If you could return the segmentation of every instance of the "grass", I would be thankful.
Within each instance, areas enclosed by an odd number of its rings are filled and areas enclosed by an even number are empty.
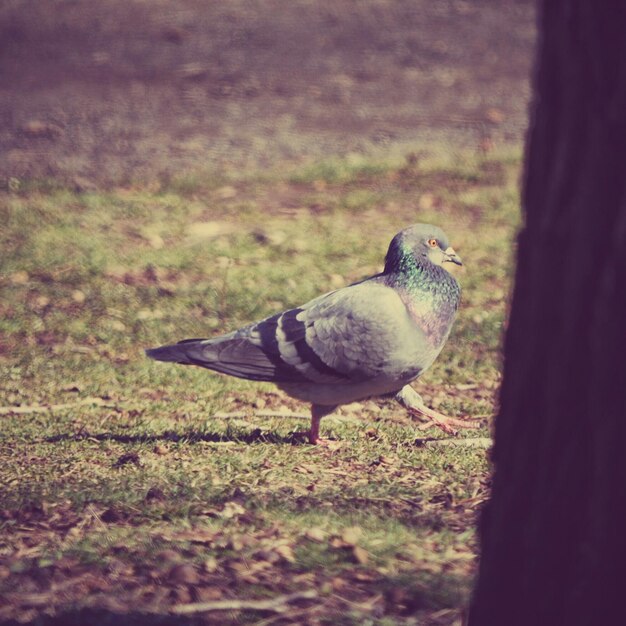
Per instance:
[[[440,358],[416,385],[429,404],[456,415],[492,415],[500,376],[500,347],[518,218],[518,153],[508,151],[487,156],[421,154],[377,160],[336,158],[278,173],[188,178],[149,188],[128,188],[81,194],[50,184],[24,183],[0,198],[0,405],[15,409],[0,415],[0,594],[5,598],[0,617],[24,620],[63,615],[65,620],[130,618],[148,613],[166,619],[172,607],[194,601],[263,599],[308,589],[318,590],[319,599],[295,602],[283,613],[236,610],[207,614],[208,623],[425,624],[457,624],[470,591],[476,563],[475,517],[488,492],[488,462],[483,448],[416,444],[425,436],[397,405],[382,400],[350,405],[323,420],[322,431],[338,441],[330,449],[297,444],[289,433],[307,425],[305,420],[257,416],[271,410],[301,412],[306,408],[268,386],[146,360],[142,348],[179,339],[220,333],[379,271],[391,235],[418,220],[442,225],[465,262],[463,304],[451,338]],[[19,412],[19,406],[64,405],[46,412]],[[237,414],[228,418],[214,418],[217,411]],[[479,435],[488,435],[488,419]]]

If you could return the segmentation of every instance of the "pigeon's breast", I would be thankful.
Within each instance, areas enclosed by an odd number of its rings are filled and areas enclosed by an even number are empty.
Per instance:
[[[460,288],[454,278],[446,270],[441,270],[444,275],[436,284],[431,283],[430,288],[426,289],[417,289],[400,292],[401,297],[412,320],[423,333],[431,347],[438,353],[447,339],[454,321],[460,300]]]
[[[438,352],[445,342],[450,332],[455,315],[456,309],[447,305],[441,306],[434,306],[433,303],[416,300],[407,303],[407,309],[411,318],[424,334],[430,346]]]

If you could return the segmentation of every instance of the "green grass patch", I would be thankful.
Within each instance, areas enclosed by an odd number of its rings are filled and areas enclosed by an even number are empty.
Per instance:
[[[519,216],[517,186],[519,155],[510,151],[491,155],[427,153],[416,148],[377,160],[358,157],[336,158],[284,172],[228,178],[215,175],[163,182],[154,188],[78,193],[44,180],[0,195],[0,405],[6,409],[0,416],[0,593],[10,601],[0,610],[0,619],[89,611],[144,611],[165,617],[173,606],[190,602],[271,598],[305,589],[318,590],[318,600],[297,600],[286,614],[297,623],[368,624],[451,624],[459,617],[475,575],[476,517],[489,489],[488,462],[483,448],[429,444],[442,433],[420,430],[399,406],[387,400],[350,405],[323,420],[322,431],[337,443],[327,449],[300,444],[291,433],[307,428],[307,419],[267,416],[308,410],[267,384],[257,384],[145,359],[144,348],[189,337],[212,336],[380,271],[389,239],[402,227],[422,220],[443,226],[466,265],[459,274],[464,300],[451,339],[438,360],[415,386],[430,405],[452,414],[485,417],[479,436],[487,436],[500,378],[500,347]],[[223,623],[257,623],[269,614],[245,609],[217,614]]]

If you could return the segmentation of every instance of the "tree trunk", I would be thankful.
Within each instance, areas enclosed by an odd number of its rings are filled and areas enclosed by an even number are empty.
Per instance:
[[[519,237],[518,266],[505,348],[505,362],[500,411],[495,428],[493,494],[481,520],[482,557],[469,620],[470,626],[537,626],[626,624],[626,59],[626,2],[610,0],[542,0],[534,102],[527,148],[523,196],[525,225]]]

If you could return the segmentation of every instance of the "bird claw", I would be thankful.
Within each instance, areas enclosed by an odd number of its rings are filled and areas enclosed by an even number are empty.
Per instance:
[[[396,395],[396,399],[408,409],[410,413],[426,420],[426,422],[418,427],[421,430],[436,426],[449,435],[458,435],[458,429],[476,429],[480,427],[480,421],[475,419],[468,418],[464,419],[454,418],[447,416],[427,407],[424,403],[420,395],[411,387],[407,385]]]
[[[477,429],[481,426],[479,420],[453,418],[439,413],[427,408],[428,414],[421,409],[412,409],[413,413],[421,417],[426,417],[428,421],[418,427],[419,430],[425,430],[432,427],[438,427],[444,432],[451,435],[458,435],[458,429]]]
[[[436,427],[440,428],[443,432],[452,436],[458,435],[458,431],[447,423],[440,421],[431,420],[419,425],[417,430],[426,430],[432,427]]]
[[[310,443],[308,444],[334,449],[340,446],[341,442],[327,438],[321,437],[319,435],[315,436],[309,431],[297,431],[290,434],[294,442],[302,443]]]
[[[292,439],[300,443],[308,443],[312,445],[316,445],[321,444],[322,446],[325,439],[320,437],[317,433],[313,433],[313,432],[309,430],[307,431],[296,431],[291,434]]]

